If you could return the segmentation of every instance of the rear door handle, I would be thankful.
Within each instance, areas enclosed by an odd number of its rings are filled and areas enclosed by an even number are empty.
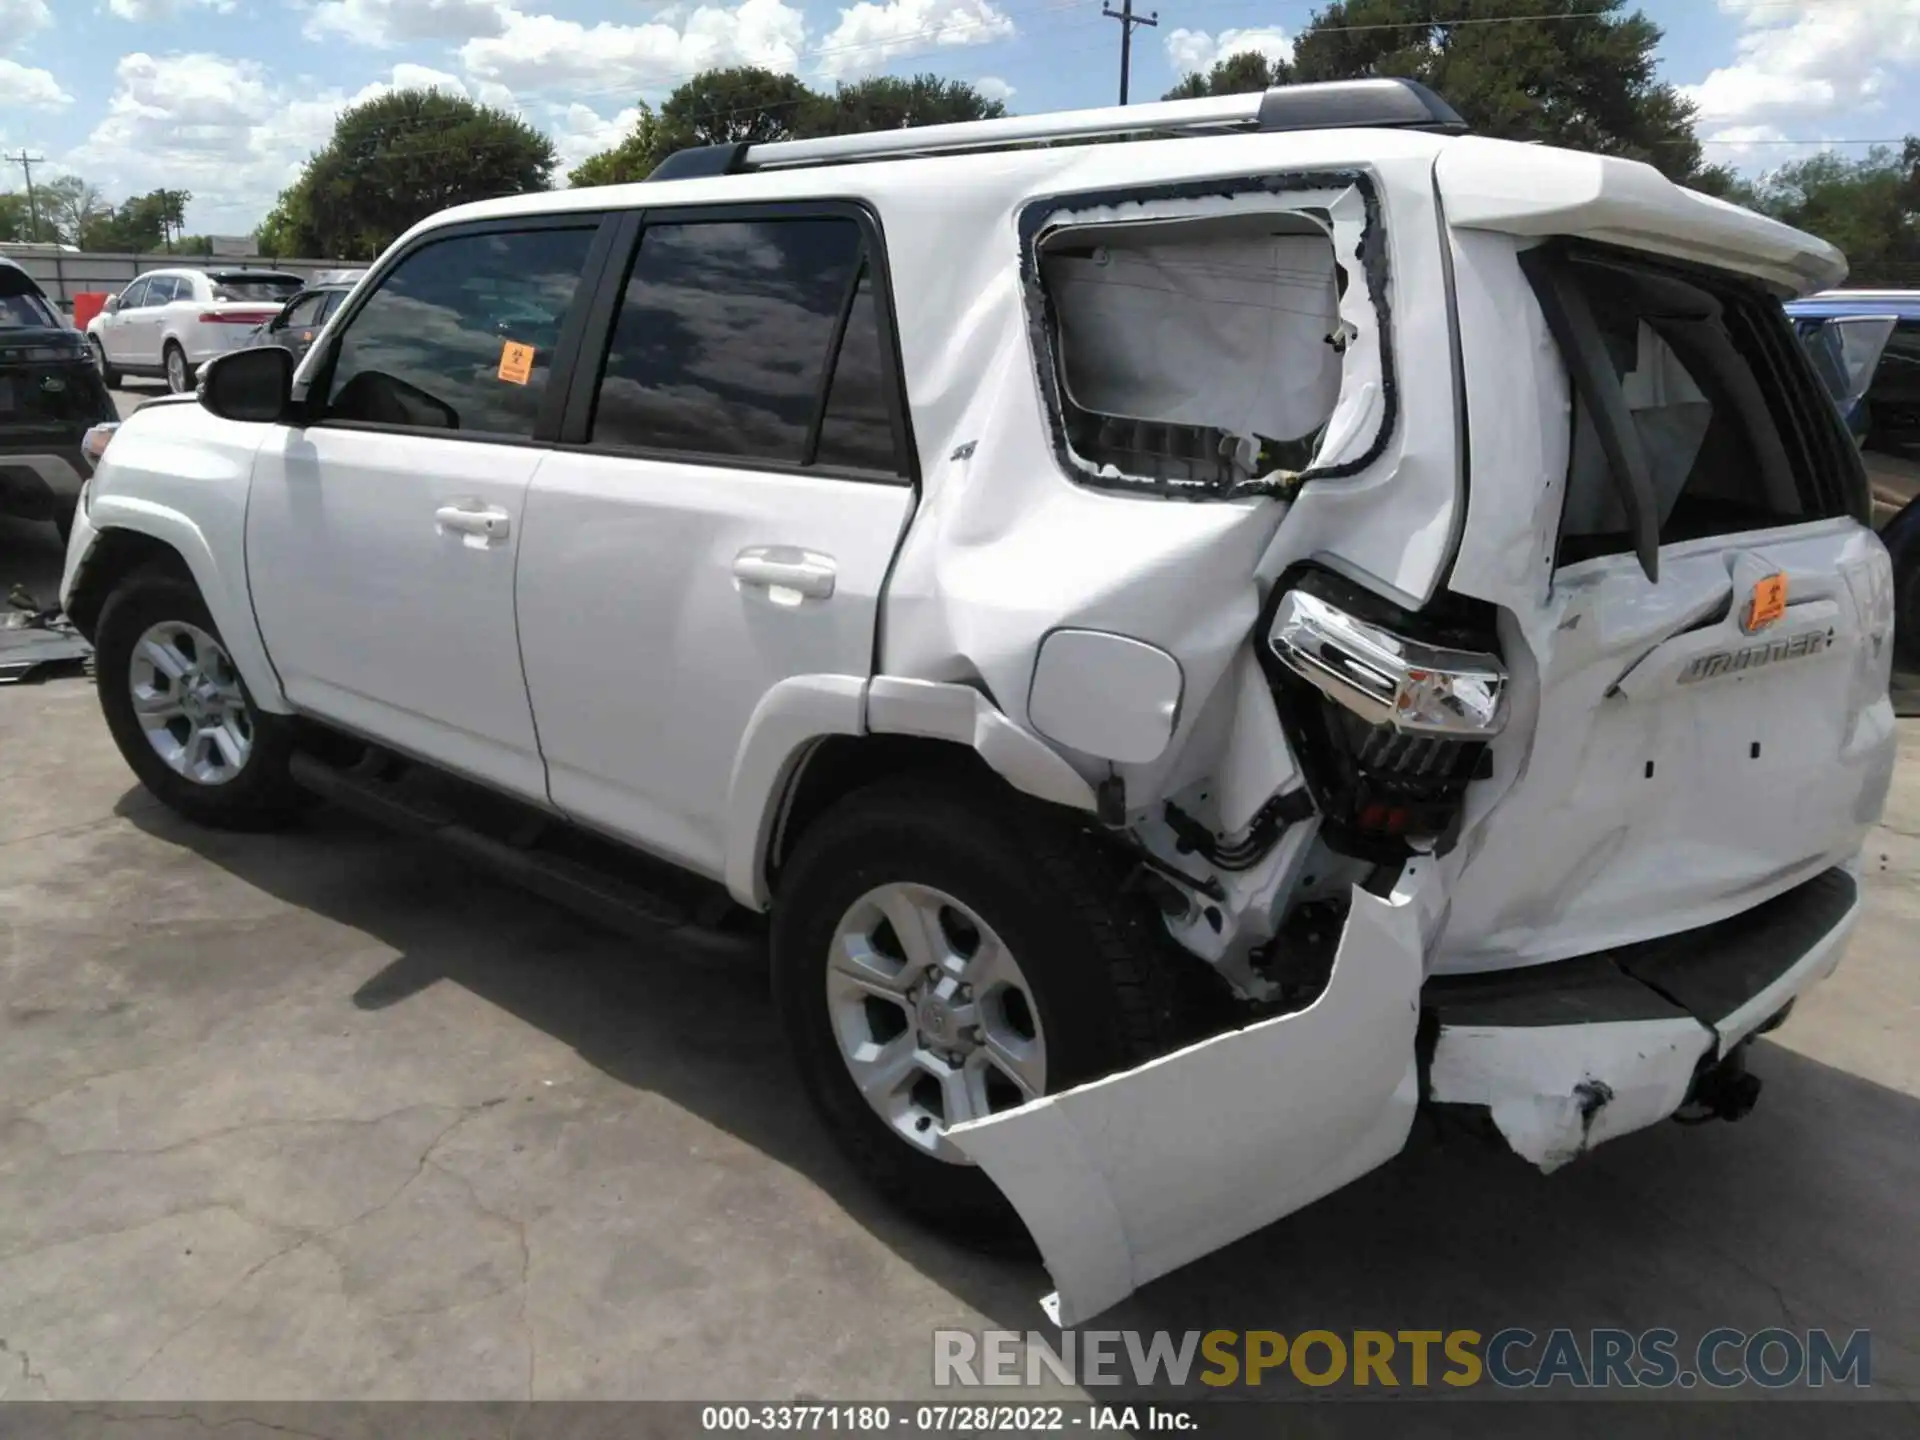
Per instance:
[[[826,599],[834,594],[836,565],[832,557],[791,546],[757,546],[741,550],[733,562],[732,574],[744,586],[792,591],[805,598]]]
[[[497,507],[486,506],[472,507],[456,503],[439,507],[435,512],[436,520],[443,530],[490,539],[504,538],[510,531],[510,518],[507,512]]]

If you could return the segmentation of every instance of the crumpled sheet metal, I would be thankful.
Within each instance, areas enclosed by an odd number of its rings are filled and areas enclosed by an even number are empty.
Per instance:
[[[0,614],[0,684],[10,684],[33,678],[43,678],[50,670],[81,667],[91,658],[93,648],[65,618],[51,612],[32,613],[17,610]]]
[[[1714,1033],[1690,1016],[1667,1019],[1527,1027],[1441,1026],[1427,1083],[1432,1101],[1487,1107],[1493,1122],[1515,1153],[1549,1174],[1603,1142],[1651,1125],[1671,1115],[1683,1103],[1699,1061],[1715,1045]]]
[[[1357,891],[1328,986],[1312,1007],[1209,1039],[1135,1068],[954,1129],[951,1139],[999,1185],[1025,1221],[1058,1290],[1042,1303],[1057,1325],[1074,1326],[1119,1302],[1139,1286],[1255,1231],[1373,1170],[1403,1148],[1419,1097],[1414,1048],[1423,953],[1416,904]]]

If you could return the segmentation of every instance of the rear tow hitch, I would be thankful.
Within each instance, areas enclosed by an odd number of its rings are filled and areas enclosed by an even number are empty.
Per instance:
[[[1679,1123],[1698,1124],[1717,1118],[1733,1122],[1744,1118],[1756,1105],[1762,1086],[1761,1078],[1746,1070],[1746,1046],[1743,1042],[1728,1055],[1699,1074],[1684,1104],[1674,1117]]]

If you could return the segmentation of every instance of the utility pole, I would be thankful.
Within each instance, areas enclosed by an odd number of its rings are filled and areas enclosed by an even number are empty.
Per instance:
[[[16,155],[9,155],[1,157],[22,167],[25,178],[25,186],[29,208],[30,236],[37,239],[39,232],[36,200],[31,175],[31,165],[38,163],[44,163],[45,157],[29,155],[24,149]]]
[[[1103,5],[1102,17],[1119,20],[1122,25],[1120,63],[1119,104],[1125,106],[1128,102],[1132,32],[1138,26],[1157,27],[1157,10],[1146,16],[1137,16],[1133,9],[1133,0],[1122,0],[1122,9],[1116,10],[1109,5]]]

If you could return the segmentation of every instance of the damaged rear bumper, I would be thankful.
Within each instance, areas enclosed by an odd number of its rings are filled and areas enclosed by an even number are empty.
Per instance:
[[[1699,1095],[1711,1070],[1835,967],[1861,910],[1857,879],[1849,870],[1837,867],[1726,921],[1608,952],[1510,971],[1434,978],[1422,989],[1422,1100],[1484,1109],[1514,1151],[1547,1172],[1557,1168],[1601,1142],[1651,1125]]]
[[[1214,1037],[1134,1069],[953,1129],[951,1138],[1007,1195],[1030,1230],[1058,1290],[1044,1302],[1056,1324],[1078,1325],[1146,1283],[1305,1206],[1382,1164],[1402,1149],[1419,1102],[1484,1107],[1517,1153],[1550,1171],[1600,1142],[1672,1115],[1741,1044],[1834,967],[1860,910],[1853,873],[1835,868],[1729,921],[1619,950],[1520,970],[1423,980],[1425,951],[1418,888],[1384,898],[1356,889],[1327,989],[1307,1009]]]

